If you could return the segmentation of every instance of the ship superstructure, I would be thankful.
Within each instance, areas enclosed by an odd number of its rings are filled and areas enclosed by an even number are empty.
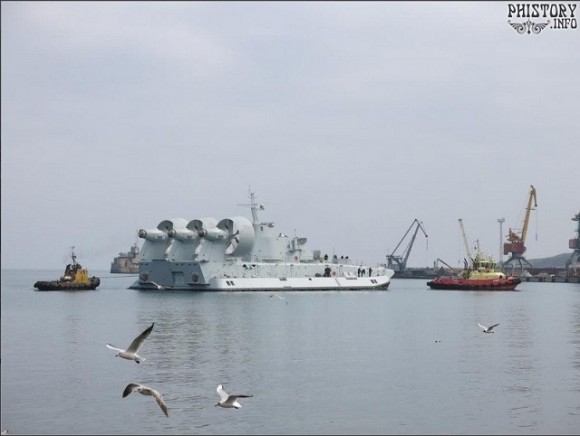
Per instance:
[[[290,237],[275,230],[273,222],[262,221],[258,213],[264,210],[264,206],[256,202],[254,193],[250,192],[251,221],[241,215],[219,220],[208,216],[191,220],[180,218],[164,220],[154,229],[140,229],[137,235],[144,240],[139,256],[139,278],[129,287],[135,289],[180,289],[221,291],[258,290],[298,290],[387,289],[394,271],[383,265],[356,265],[348,257],[322,256],[320,250],[309,251],[305,249],[307,239],[303,237]]]

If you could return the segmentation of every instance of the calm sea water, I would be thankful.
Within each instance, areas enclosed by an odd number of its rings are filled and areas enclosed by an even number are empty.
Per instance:
[[[393,280],[388,291],[350,292],[284,292],[287,303],[266,293],[195,293],[184,291],[139,291],[126,289],[135,278],[92,270],[103,279],[97,291],[41,292],[33,290],[34,281],[58,278],[62,271],[1,271],[1,428],[12,434],[505,434],[578,434],[580,430],[580,283],[521,283],[518,292],[432,291],[423,280]],[[123,348],[154,321],[156,326],[140,352],[147,360],[140,364],[115,357],[104,345],[108,342]],[[130,382],[144,383],[162,392],[169,407],[169,418],[165,417],[153,398],[135,393],[122,399],[123,388]],[[219,399],[215,388],[222,382],[229,393],[253,394],[252,398],[242,399],[242,410],[213,407]],[[483,334],[477,324],[500,323],[495,334]]]

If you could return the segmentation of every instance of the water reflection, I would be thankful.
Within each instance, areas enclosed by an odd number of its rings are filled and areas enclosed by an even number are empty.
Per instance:
[[[571,310],[569,335],[568,336],[568,341],[571,345],[572,350],[570,358],[571,364],[575,371],[573,375],[570,389],[577,394],[580,393],[580,303],[578,302],[573,304]],[[568,413],[576,416],[580,415],[580,402],[568,404]]]
[[[84,294],[42,294],[28,289],[35,278],[16,275],[28,288],[6,285],[7,276],[2,275],[2,424],[15,433],[37,434],[47,428],[56,434],[239,434],[481,434],[576,433],[580,427],[580,293],[574,291],[578,285],[525,283],[521,293],[432,292],[420,281],[406,281],[384,293],[292,293],[285,295],[289,304],[278,304],[265,293],[209,293],[138,291],[103,286],[100,291]],[[146,360],[140,364],[117,358],[105,346],[106,341],[123,346],[153,322],[156,326],[141,350]],[[141,382],[161,391],[168,405],[170,418],[163,417],[156,403],[144,397],[122,399],[121,393],[128,382]],[[213,407],[219,398],[215,390],[220,382],[229,390],[254,394],[239,412]],[[483,334],[476,322],[501,322],[495,334]],[[38,359],[22,359],[33,348]]]
[[[509,314],[510,322],[504,324],[503,334],[505,345],[502,349],[505,378],[508,382],[503,385],[504,392],[507,396],[506,403],[510,420],[512,426],[522,428],[535,428],[538,424],[537,416],[542,412],[542,404],[539,395],[539,387],[542,383],[541,375],[538,371],[535,351],[534,320],[530,318],[531,308],[524,304],[518,304],[513,307]]]

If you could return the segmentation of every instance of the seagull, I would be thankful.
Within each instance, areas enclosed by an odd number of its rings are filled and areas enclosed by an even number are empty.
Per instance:
[[[254,396],[252,395],[230,395],[225,392],[221,383],[217,388],[217,392],[220,396],[221,400],[214,406],[220,406],[226,408],[234,408],[238,409],[243,406],[236,400],[239,398],[246,398]]]
[[[154,322],[152,325],[135,338],[126,350],[121,349],[114,346],[110,344],[106,344],[107,348],[117,351],[116,357],[121,357],[125,359],[132,360],[139,364],[142,361],[147,360],[137,354],[138,349],[140,348],[144,341],[150,334],[153,328]]]
[[[283,301],[288,305],[288,303],[285,298],[281,297],[281,296],[274,294],[272,294],[269,296],[270,298],[275,297]]]
[[[481,327],[482,328],[484,333],[496,333],[492,331],[493,328],[499,325],[499,323],[492,325],[488,327],[485,326],[479,323],[478,322],[479,327]]]
[[[123,392],[122,396],[125,398],[135,390],[140,393],[144,395],[153,396],[160,407],[166,416],[168,417],[168,410],[165,402],[161,394],[157,391],[151,388],[141,384],[133,383],[129,383],[126,387]]]

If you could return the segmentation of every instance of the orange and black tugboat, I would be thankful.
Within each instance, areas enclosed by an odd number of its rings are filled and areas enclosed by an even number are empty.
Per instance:
[[[94,290],[100,285],[100,278],[96,277],[89,277],[88,270],[82,267],[80,263],[77,263],[74,251],[74,247],[72,247],[72,263],[68,264],[65,269],[64,275],[57,280],[53,281],[37,281],[34,285],[34,287],[41,291],[62,290]]]
[[[521,281],[520,277],[512,276],[507,276],[501,271],[496,271],[496,263],[491,256],[485,256],[480,250],[478,242],[476,256],[472,257],[467,241],[461,218],[459,220],[460,226],[462,231],[467,253],[471,262],[466,262],[464,270],[449,277],[439,277],[426,283],[431,289],[450,290],[484,290],[488,291],[503,290],[514,290]]]

